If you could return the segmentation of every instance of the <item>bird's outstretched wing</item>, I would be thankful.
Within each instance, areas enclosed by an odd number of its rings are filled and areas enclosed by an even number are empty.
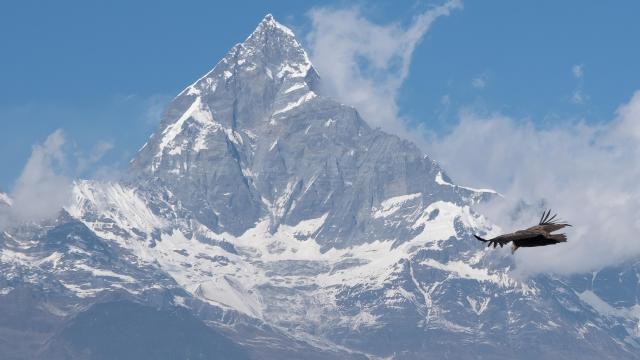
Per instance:
[[[478,240],[489,244],[486,246],[491,248],[492,244],[495,249],[499,244],[501,248],[502,247],[510,241],[502,238],[504,235],[494,238],[490,239],[485,239],[477,235],[473,236]]]
[[[486,239],[485,239],[479,236],[474,234],[474,237],[478,240],[482,242],[486,242],[484,243],[491,241]]]
[[[556,219],[557,214],[551,215],[551,209],[543,213],[540,219],[539,224],[526,229],[528,231],[550,233],[571,225]]]
[[[483,242],[488,243],[488,247],[493,245],[494,249],[498,244],[501,247],[510,242],[518,243],[523,242],[536,242],[544,239],[544,235],[539,232],[527,230],[520,230],[513,233],[504,234],[491,239],[485,239],[478,236],[474,235],[475,238]]]

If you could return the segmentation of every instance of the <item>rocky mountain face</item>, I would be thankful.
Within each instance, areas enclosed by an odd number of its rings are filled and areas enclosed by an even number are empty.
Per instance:
[[[638,265],[633,263],[587,275],[564,278],[545,276],[523,280],[510,276],[513,265],[508,251],[486,251],[470,236],[475,233],[492,235],[499,232],[471,207],[498,194],[454,185],[441,167],[411,143],[368,126],[355,109],[319,92],[320,77],[292,32],[268,15],[244,42],[233,47],[212,70],[180,93],[167,107],[159,127],[131,162],[128,177],[118,182],[76,181],[73,203],[55,219],[36,225],[13,226],[0,233],[0,352],[8,358],[176,358],[205,359],[221,354],[230,359],[308,358],[312,359],[549,358],[640,358]]]

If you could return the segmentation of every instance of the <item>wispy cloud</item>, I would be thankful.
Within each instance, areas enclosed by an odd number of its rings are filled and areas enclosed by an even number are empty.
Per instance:
[[[62,208],[70,203],[73,180],[85,172],[101,160],[103,156],[113,148],[113,143],[106,141],[98,141],[89,153],[72,152],[69,145],[64,132],[59,129],[53,132],[40,144],[33,145],[31,153],[14,185],[10,195],[11,202],[10,207],[0,207],[0,228],[13,224],[17,224],[25,222],[35,222],[56,216]],[[95,171],[100,171],[100,167]]]
[[[575,78],[577,79],[581,79],[584,75],[583,69],[583,65],[581,64],[577,64],[572,67],[572,72]]]
[[[156,126],[160,121],[162,114],[168,105],[172,98],[167,95],[153,95],[142,99],[141,103],[144,110],[142,117],[145,122],[150,125]]]
[[[82,102],[78,104],[37,102],[0,106],[0,119],[13,119],[9,131],[2,134],[7,139],[13,135],[15,141],[5,141],[0,143],[0,162],[3,166],[3,171],[0,175],[0,191],[8,192],[12,189],[29,155],[30,147],[23,144],[33,144],[45,138],[47,134],[56,128],[64,129],[67,142],[64,148],[68,153],[68,177],[96,178],[94,177],[113,179],[136,153],[159,123],[162,112],[172,97],[164,95],[113,95],[98,102],[86,104]],[[18,131],[12,135],[11,128],[24,130],[25,124],[30,124],[34,131]],[[92,125],[90,130],[86,125],[89,121]]]
[[[584,104],[588,101],[589,97],[584,91],[584,65],[580,64],[575,64],[571,70],[572,74],[577,81],[576,86],[570,98],[571,102],[579,105]]]
[[[577,88],[579,89],[574,90],[570,99],[571,102],[575,104],[584,104],[587,100],[588,98],[581,89]]]
[[[409,26],[403,26],[398,23],[382,25],[374,23],[364,17],[359,7],[345,8],[316,7],[309,12],[312,28],[307,39],[310,46],[312,60],[323,79],[324,92],[345,103],[356,107],[366,121],[373,126],[408,138],[415,137],[406,127],[406,123],[399,115],[397,100],[399,90],[409,73],[413,52],[425,34],[431,27],[436,19],[448,15],[454,10],[462,7],[462,2],[453,0],[427,10],[415,17]]]
[[[485,88],[487,84],[488,80],[488,75],[484,73],[480,74],[473,78],[471,83],[473,87],[480,90]]]
[[[97,163],[110,151],[114,148],[114,143],[110,141],[100,140],[93,147],[88,155],[84,156],[78,155],[77,164],[77,173],[81,174],[83,173]]]
[[[11,220],[20,222],[25,221],[35,221],[54,216],[70,199],[71,180],[63,174],[66,161],[63,149],[65,138],[62,130],[57,130],[50,134],[42,144],[34,145],[31,154],[22,171],[11,194],[13,201],[9,214]]]
[[[640,255],[640,242],[636,241],[640,226],[640,192],[637,181],[640,176],[640,168],[629,164],[640,164],[640,90],[625,104],[620,106],[612,120],[604,125],[591,125],[566,121],[549,128],[538,128],[530,121],[511,118],[502,114],[479,115],[471,111],[461,112],[459,123],[450,135],[439,138],[434,137],[429,150],[436,160],[441,161],[451,176],[460,183],[495,188],[506,197],[478,209],[506,230],[534,223],[544,207],[551,207],[575,226],[569,230],[569,242],[562,245],[515,253],[518,271],[525,274],[551,271],[564,274],[587,271],[609,265]]]

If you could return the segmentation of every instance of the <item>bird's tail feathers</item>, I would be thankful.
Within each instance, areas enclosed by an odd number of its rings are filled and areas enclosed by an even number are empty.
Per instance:
[[[558,242],[565,242],[567,241],[567,237],[566,234],[553,234],[548,237]]]
[[[514,254],[515,252],[519,247],[514,244],[516,243],[512,243],[511,248],[511,254]]]

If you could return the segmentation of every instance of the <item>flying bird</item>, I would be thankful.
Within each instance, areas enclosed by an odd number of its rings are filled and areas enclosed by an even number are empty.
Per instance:
[[[502,248],[506,243],[512,242],[511,250],[512,254],[520,247],[533,247],[551,245],[567,241],[566,234],[550,234],[553,232],[571,225],[559,220],[554,220],[558,214],[551,216],[551,209],[543,213],[538,224],[523,230],[519,230],[511,233],[500,235],[491,239],[484,239],[480,236],[474,235],[475,238],[483,242],[487,242],[489,248],[492,244],[494,248],[498,245]]]

